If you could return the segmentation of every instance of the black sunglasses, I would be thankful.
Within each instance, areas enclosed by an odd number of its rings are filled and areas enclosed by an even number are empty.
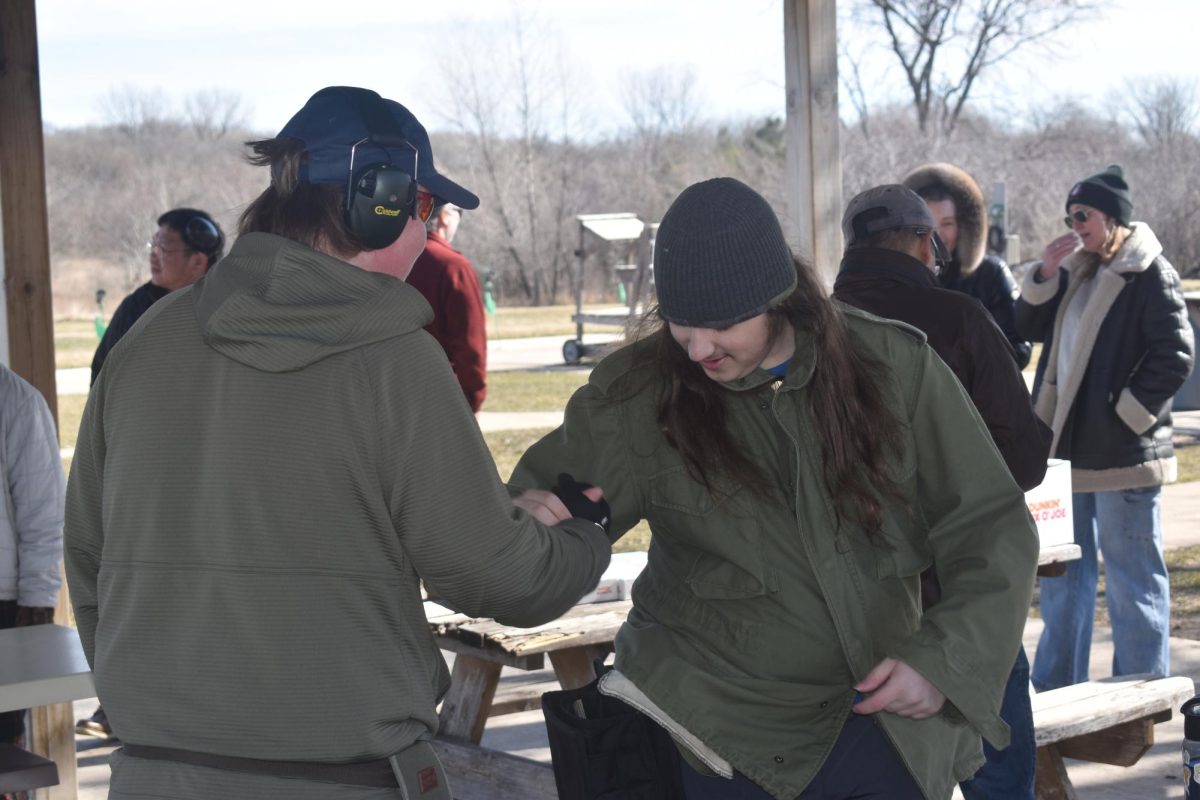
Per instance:
[[[1064,222],[1067,228],[1073,228],[1074,223],[1084,224],[1088,221],[1090,214],[1088,211],[1082,209],[1072,212],[1064,218]]]
[[[216,251],[221,242],[221,235],[215,224],[205,217],[196,216],[189,219],[181,231],[181,236],[186,246],[192,251],[210,255]]]

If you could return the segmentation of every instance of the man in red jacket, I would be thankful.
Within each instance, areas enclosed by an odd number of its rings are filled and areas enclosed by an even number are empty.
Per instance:
[[[450,244],[458,228],[462,211],[451,203],[445,203],[435,209],[427,224],[427,243],[425,249],[417,259],[407,281],[424,295],[434,311],[434,320],[425,328],[445,350],[451,366],[472,410],[478,413],[483,403],[486,392],[486,321],[481,289],[475,270],[467,258]]]

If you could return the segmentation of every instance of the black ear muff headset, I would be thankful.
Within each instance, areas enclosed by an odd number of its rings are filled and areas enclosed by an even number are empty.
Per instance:
[[[345,203],[345,222],[357,239],[369,250],[381,249],[390,245],[400,236],[410,217],[416,217],[417,185],[419,150],[405,138],[397,122],[376,95],[364,92],[357,96],[358,105],[370,135],[352,145]],[[356,168],[356,149],[367,142],[383,148],[407,148],[413,151],[413,167],[411,172],[387,162],[375,162]]]
[[[401,137],[375,135],[356,142],[352,147],[345,207],[345,221],[351,231],[368,250],[382,249],[392,244],[401,234],[409,219],[416,216],[417,180],[404,169],[384,162],[376,162],[355,170],[356,147],[370,141],[385,147],[406,147],[412,149],[414,154],[413,173],[417,172],[419,153],[416,147]]]

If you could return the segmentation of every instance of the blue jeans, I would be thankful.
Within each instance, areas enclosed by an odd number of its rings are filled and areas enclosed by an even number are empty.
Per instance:
[[[1114,652],[1112,670],[1114,676],[1143,673],[1169,675],[1169,584],[1164,557],[1160,516],[1161,486],[1109,492],[1077,493],[1073,495],[1075,542],[1081,546],[1082,558],[1069,564],[1065,575],[1040,581],[1041,613],[1045,623],[1033,664],[1032,683],[1040,691],[1087,681],[1098,573],[1097,548],[1103,554],[1106,574],[1106,599],[1113,632]]]
[[[959,784],[965,800],[1034,800],[1034,788],[1036,749],[1029,689],[1030,664],[1022,646],[1005,687],[1000,714],[1011,730],[1010,746],[1003,750],[995,750],[985,739],[983,746],[986,763],[972,779]]]
[[[920,800],[924,796],[898,754],[872,716],[862,716],[851,713],[830,753],[809,785],[795,800],[844,800],[851,797],[860,800]],[[681,777],[686,800],[772,800],[772,796],[741,773],[735,772],[733,780],[700,774],[681,759]]]

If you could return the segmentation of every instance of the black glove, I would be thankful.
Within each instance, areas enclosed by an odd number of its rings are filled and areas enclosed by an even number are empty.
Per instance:
[[[15,627],[23,627],[33,625],[49,624],[53,623],[54,613],[54,607],[30,607],[18,606]]]
[[[577,482],[572,475],[565,473],[559,473],[556,486],[552,490],[564,504],[573,517],[582,518],[592,522],[600,526],[607,536],[609,532],[611,510],[607,501],[602,498],[598,501],[592,501],[584,493],[585,489],[592,488],[592,484]]]

